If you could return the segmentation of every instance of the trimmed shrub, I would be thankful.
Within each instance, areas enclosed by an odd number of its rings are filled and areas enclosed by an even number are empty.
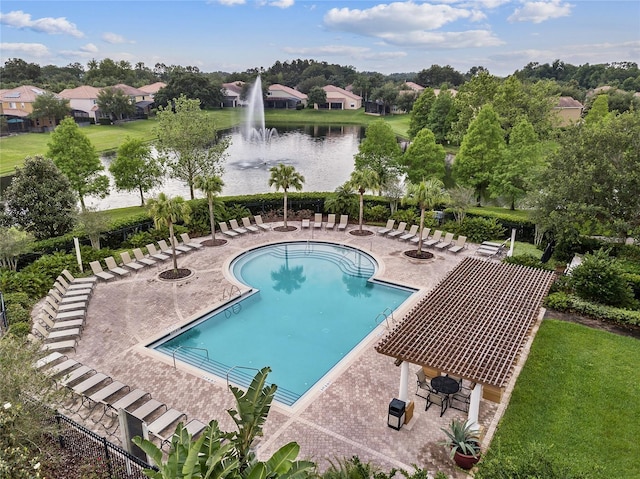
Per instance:
[[[30,273],[36,273],[43,274],[53,282],[56,277],[60,275],[63,269],[69,269],[73,273],[77,268],[77,260],[75,254],[70,254],[59,251],[51,254],[44,255],[29,265],[23,268],[21,272]]]
[[[638,300],[640,299],[640,274],[625,273],[622,274],[623,279],[626,281],[631,288],[635,299]]]
[[[583,300],[576,296],[559,292],[551,294],[545,299],[544,303],[546,307],[559,311],[579,314],[602,320],[623,324],[636,325],[640,325],[640,311],[619,308],[591,302]]]
[[[30,322],[31,318],[29,309],[25,309],[18,303],[12,303],[7,305],[6,306],[6,317],[9,324],[13,324],[23,322]]]
[[[556,292],[551,294],[550,294],[545,298],[544,303],[545,307],[558,311],[567,311],[571,309],[572,302],[570,296],[563,292]]]
[[[33,307],[35,301],[29,297],[26,293],[22,292],[14,292],[10,293],[3,294],[4,301],[6,306],[10,304],[18,304],[23,308],[29,310]]]
[[[365,206],[363,214],[364,216],[364,220],[368,222],[383,222],[387,220],[390,215],[390,211],[388,207],[381,205],[377,205],[373,206]]]
[[[28,322],[16,322],[18,323],[11,324],[8,330],[8,334],[10,334],[16,337],[21,338],[26,337],[31,331],[31,324]]]
[[[34,300],[42,297],[46,294],[52,283],[46,275],[38,273],[26,272],[18,272],[6,270],[0,271],[0,290],[6,293],[23,292]]]
[[[530,254],[522,254],[520,255],[515,255],[510,257],[506,257],[503,261],[509,264],[515,264],[542,269],[549,270],[553,270],[552,266],[548,263],[542,263],[539,258]]]
[[[582,264],[574,269],[571,274],[571,283],[577,295],[583,299],[612,306],[625,307],[632,305],[633,301],[633,291],[623,276],[623,272],[614,259],[609,256],[607,251],[599,250],[593,254],[586,254],[583,259]]]
[[[505,230],[501,224],[494,218],[466,217],[462,223],[458,224],[455,222],[447,223],[447,228],[451,223],[451,229],[446,230],[457,234],[466,236],[468,241],[475,243],[481,243],[481,242],[504,237],[505,233]]]
[[[411,208],[412,209],[398,210],[390,217],[399,222],[404,222],[408,225],[418,224],[420,219],[419,213],[415,209]]]

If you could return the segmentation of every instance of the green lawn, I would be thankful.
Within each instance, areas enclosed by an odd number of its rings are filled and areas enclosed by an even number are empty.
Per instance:
[[[614,478],[640,478],[638,463],[638,438],[640,434],[640,371],[640,342],[636,339],[625,337],[575,324],[552,320],[544,320],[538,332],[528,359],[518,379],[509,405],[495,435],[493,445],[500,445],[502,452],[507,454],[519,444],[525,445],[534,442],[551,445],[555,453],[572,457],[581,465],[599,464],[606,469],[601,477]]]

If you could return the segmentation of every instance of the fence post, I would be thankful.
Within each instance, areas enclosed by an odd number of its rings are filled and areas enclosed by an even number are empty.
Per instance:
[[[64,448],[64,441],[63,436],[61,432],[61,420],[60,416],[56,410],[54,418],[55,417],[58,428],[58,437],[59,443],[61,448]]]
[[[114,479],[112,475],[111,459],[110,457],[107,438],[103,437],[102,436],[102,441],[104,449],[105,458],[105,462],[107,466],[108,474],[109,479]]]

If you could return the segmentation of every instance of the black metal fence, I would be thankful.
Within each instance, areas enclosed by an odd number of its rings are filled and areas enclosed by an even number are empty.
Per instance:
[[[0,293],[0,336],[1,336],[7,331],[8,327],[8,321],[6,315],[6,311],[4,301],[4,299],[1,290]]]
[[[153,467],[137,458],[119,446],[114,444],[78,423],[63,415],[56,413],[55,418],[57,424],[59,445],[75,456],[82,459],[82,463],[91,465],[96,476],[107,479],[141,479],[146,478],[142,470]]]

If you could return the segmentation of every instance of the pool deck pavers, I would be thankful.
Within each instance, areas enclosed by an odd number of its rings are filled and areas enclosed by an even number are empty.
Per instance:
[[[477,245],[471,245],[458,255],[427,249],[435,254],[435,259],[423,263],[406,257],[402,252],[416,248],[404,242],[376,235],[360,237],[349,234],[357,225],[349,225],[347,232],[301,229],[299,222],[289,222],[299,227],[296,231],[285,233],[270,231],[257,234],[246,234],[229,240],[225,246],[204,248],[178,257],[178,266],[188,268],[196,273],[188,279],[178,282],[166,282],[158,280],[158,272],[172,267],[169,262],[146,268],[125,278],[98,285],[90,301],[86,325],[76,352],[67,355],[134,388],[139,388],[151,393],[152,397],[205,423],[216,418],[224,431],[236,428],[227,412],[235,403],[224,379],[204,375],[183,364],[174,369],[171,359],[143,348],[150,340],[221,304],[225,290],[231,286],[223,268],[230,258],[256,245],[289,240],[328,240],[359,247],[382,262],[380,278],[420,288],[423,294],[429,291],[466,256],[473,255]],[[400,371],[391,358],[378,354],[373,348],[387,330],[381,326],[329,374],[325,383],[317,386],[293,408],[273,404],[258,447],[258,458],[267,457],[287,442],[296,441],[302,446],[299,457],[316,461],[322,471],[338,459],[356,456],[377,466],[387,472],[393,467],[413,470],[412,463],[434,475],[439,469],[454,478],[467,476],[460,470],[455,468],[443,446],[437,444],[445,437],[441,430],[454,418],[464,418],[466,413],[449,408],[441,418],[435,408],[425,411],[425,400],[415,395],[414,373],[419,367],[412,364],[409,389],[410,398],[416,403],[412,422],[397,431],[386,426],[389,401],[398,395]],[[480,425],[485,432],[496,422],[499,405],[482,400],[480,410]],[[87,426],[97,429],[90,421]]]

